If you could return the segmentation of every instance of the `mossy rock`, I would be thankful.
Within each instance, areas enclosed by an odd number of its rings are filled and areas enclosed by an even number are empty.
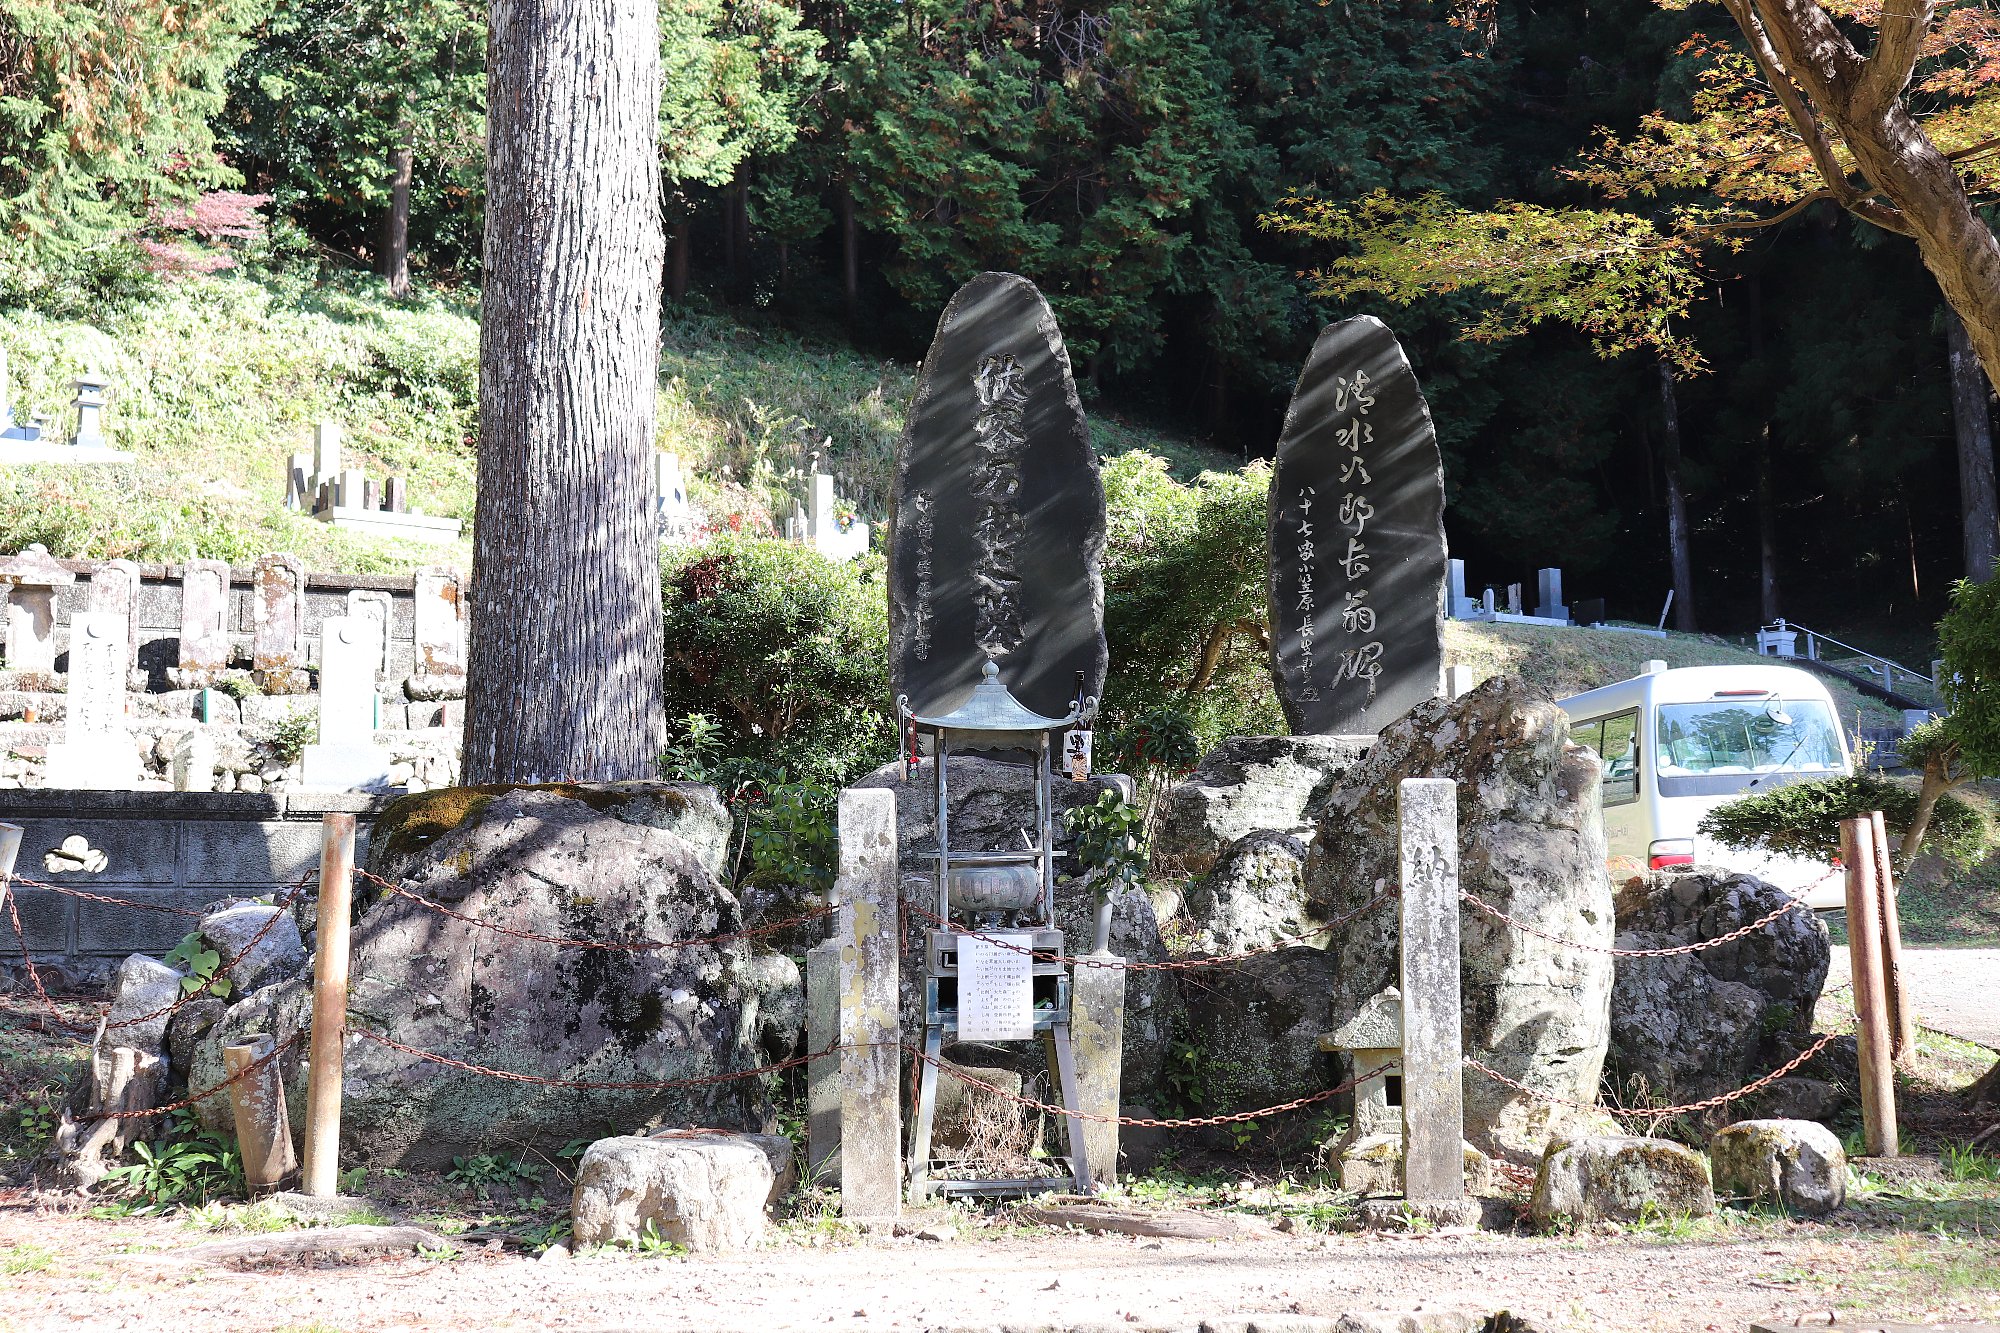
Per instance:
[[[1593,1136],[1552,1142],[1541,1160],[1530,1211],[1538,1223],[1604,1221],[1627,1222],[1714,1214],[1715,1200],[1709,1165],[1700,1153],[1669,1140],[1626,1136]]]
[[[1834,1211],[1845,1203],[1846,1157],[1839,1139],[1824,1126],[1805,1120],[1764,1119],[1744,1121],[1722,1128],[1709,1144],[1716,1190],[1726,1197],[1743,1201],[1775,1204],[1791,1212],[1816,1216]]]

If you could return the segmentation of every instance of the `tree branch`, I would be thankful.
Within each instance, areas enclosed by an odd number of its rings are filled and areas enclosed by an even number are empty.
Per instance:
[[[1883,5],[1875,48],[1867,60],[1856,93],[1857,113],[1875,115],[1902,96],[1911,78],[1921,49],[1923,38],[1934,15],[1935,0],[1887,0]]]

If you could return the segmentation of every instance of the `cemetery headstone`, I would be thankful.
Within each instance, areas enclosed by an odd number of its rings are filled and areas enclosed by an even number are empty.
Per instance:
[[[390,667],[388,649],[393,617],[392,600],[388,593],[374,590],[352,589],[347,594],[348,615],[370,620],[374,623],[383,651],[377,669],[379,674],[386,676]]]
[[[946,713],[979,683],[984,662],[997,661],[1005,685],[1024,706],[1047,716],[1065,715],[1082,672],[1084,694],[1100,695],[1107,665],[1100,558],[1106,530],[1103,490],[1066,350],[1053,314],[1035,285],[1018,275],[986,272],[965,284],[948,304],[926,357],[898,453],[889,545],[892,689],[920,713]]]
[[[8,592],[5,650],[7,669],[18,672],[54,672],[56,659],[55,632],[57,589],[74,583],[76,576],[48,555],[46,547],[36,543],[20,554],[0,561],[0,585]]]
[[[1561,573],[1560,567],[1541,568],[1537,573],[1538,597],[1535,612],[1537,617],[1567,621],[1569,617],[1569,608],[1563,604]]]
[[[215,791],[217,751],[213,737],[205,731],[197,729],[184,734],[174,752],[170,767],[174,788],[178,792],[206,793]]]
[[[89,588],[89,610],[118,616],[125,622],[128,659],[128,675],[137,672],[138,648],[138,607],[141,577],[140,567],[134,562],[122,559],[105,562],[91,572]],[[144,689],[143,680],[132,686]]]
[[[371,617],[349,616],[326,619],[321,632],[318,744],[305,747],[302,762],[301,785],[310,790],[378,789],[385,786],[390,760],[388,752],[374,743],[379,707],[375,676],[382,654],[380,623]]]
[[[1269,507],[1270,590],[1274,682],[1288,721],[1296,734],[1372,735],[1440,690],[1446,572],[1442,465],[1428,409],[1407,358],[1386,325],[1361,315],[1323,330],[1298,381],[1279,441]]]
[[[447,568],[428,568],[417,571],[414,580],[414,633],[416,653],[415,672],[407,687],[412,698],[428,700],[463,697],[466,671],[466,643],[462,586],[457,571]]]
[[[183,567],[180,636],[175,684],[181,689],[204,688],[214,683],[227,668],[230,646],[228,627],[231,569],[227,562],[216,560],[191,560]]]
[[[301,560],[287,553],[262,556],[254,566],[253,637],[253,672],[266,693],[280,695],[308,693],[304,634],[305,570]]]
[[[126,621],[123,616],[101,612],[77,612],[71,616],[64,740],[49,747],[45,782],[49,787],[75,789],[121,789],[135,785],[137,757],[126,723],[127,685]]]
[[[405,477],[393,476],[386,479],[384,486],[385,495],[384,507],[387,511],[400,514],[408,512],[408,483]]]
[[[1523,604],[1523,589],[1521,583],[1508,584],[1506,592],[1508,614],[1517,615],[1522,614]]]

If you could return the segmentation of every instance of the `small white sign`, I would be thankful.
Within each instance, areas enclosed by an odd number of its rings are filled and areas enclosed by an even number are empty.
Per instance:
[[[1064,734],[1064,766],[1071,779],[1079,782],[1088,780],[1091,775],[1093,734],[1090,730],[1072,729]]]
[[[1034,1035],[1032,979],[1031,932],[995,933],[990,940],[967,935],[958,939],[958,970],[959,986],[958,1041],[1010,1041],[1031,1039]]]

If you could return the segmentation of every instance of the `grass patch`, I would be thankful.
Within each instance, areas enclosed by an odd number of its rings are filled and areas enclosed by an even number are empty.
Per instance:
[[[52,1266],[55,1258],[55,1251],[48,1247],[33,1243],[21,1243],[0,1254],[0,1274],[16,1276],[46,1271]]]

